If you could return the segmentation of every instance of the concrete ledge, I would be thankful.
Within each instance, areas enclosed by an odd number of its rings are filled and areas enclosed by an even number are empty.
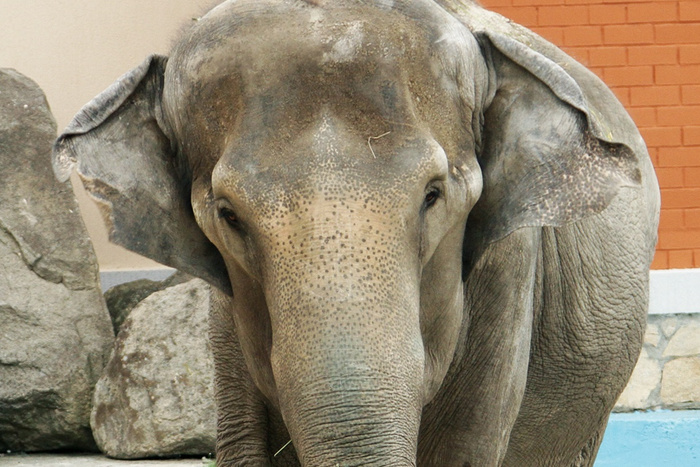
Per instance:
[[[700,313],[700,269],[677,269],[673,270],[654,270],[650,272],[650,295],[649,314],[658,314]]]
[[[700,411],[653,412],[620,414],[612,414],[594,467],[619,467],[623,466],[650,467],[666,466],[681,467],[700,466]]]
[[[112,459],[100,454],[20,454],[6,455],[0,453],[0,467],[206,467],[213,466],[213,460],[207,458],[199,459],[142,460],[134,460],[132,461]]]

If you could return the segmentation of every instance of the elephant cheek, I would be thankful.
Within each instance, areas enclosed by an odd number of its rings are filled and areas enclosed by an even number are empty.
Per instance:
[[[463,224],[446,235],[434,255],[424,268],[421,281],[420,297],[421,303],[421,331],[426,357],[425,384],[425,404],[431,401],[441,386],[453,360],[461,334],[468,329],[468,317],[464,313],[464,289],[461,279],[462,269],[461,256],[454,251],[460,251],[464,228]]]

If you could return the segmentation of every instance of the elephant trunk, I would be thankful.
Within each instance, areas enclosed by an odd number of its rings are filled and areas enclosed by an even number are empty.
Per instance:
[[[303,466],[415,466],[420,411],[416,406],[416,397],[389,378],[379,379],[357,372],[351,376],[351,370],[344,374],[338,374],[310,383],[304,380],[304,375],[296,375],[297,383],[284,386],[281,392],[281,407],[295,447]]]
[[[418,432],[422,407],[425,355],[420,331],[418,281],[410,271],[418,271],[396,258],[387,257],[375,267],[367,266],[369,259],[360,247],[354,248],[347,237],[342,243],[324,242],[323,254],[280,255],[274,271],[282,273],[269,282],[271,288],[266,291],[272,327],[271,361],[281,411],[303,466],[364,465],[415,466]]]

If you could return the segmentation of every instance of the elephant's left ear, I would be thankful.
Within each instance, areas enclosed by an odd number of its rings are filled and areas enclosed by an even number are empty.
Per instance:
[[[483,113],[483,129],[478,157],[484,180],[482,196],[470,215],[468,228],[469,234],[489,243],[498,240],[519,228],[531,226],[560,226],[603,211],[623,186],[637,186],[641,183],[640,157],[647,157],[643,142],[630,118],[609,90],[592,74],[563,54],[568,60],[561,65],[530,47],[508,36],[496,33],[481,32],[476,34],[488,66],[490,91]],[[578,67],[575,72],[583,78],[578,82],[564,67]]]
[[[161,101],[167,57],[152,56],[122,77],[81,110],[55,144],[53,161],[54,171],[58,179],[65,182],[75,166],[89,194],[95,199],[107,226],[112,242],[161,263],[202,278],[230,294],[230,285],[222,257],[196,224],[190,201],[188,174],[167,134],[161,113]]]

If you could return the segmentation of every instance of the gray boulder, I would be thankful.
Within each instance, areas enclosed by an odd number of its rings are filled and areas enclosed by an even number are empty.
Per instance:
[[[96,387],[91,422],[95,440],[102,451],[112,457],[125,459],[207,454],[215,451],[216,419],[213,388],[214,368],[208,340],[209,285],[198,279],[193,280],[153,293],[134,308],[121,326],[110,360]]]
[[[89,425],[92,391],[106,363],[114,337],[99,285],[97,262],[70,185],[56,182],[51,167],[51,148],[56,135],[56,125],[43,93],[35,83],[13,70],[0,69],[0,450],[27,451],[62,449],[95,449]]]
[[[147,297],[156,292],[191,280],[193,276],[177,271],[166,279],[162,281],[154,281],[147,279],[142,279],[124,283],[111,288],[105,292],[105,299],[112,322],[115,334],[117,335],[122,324],[136,305]]]

